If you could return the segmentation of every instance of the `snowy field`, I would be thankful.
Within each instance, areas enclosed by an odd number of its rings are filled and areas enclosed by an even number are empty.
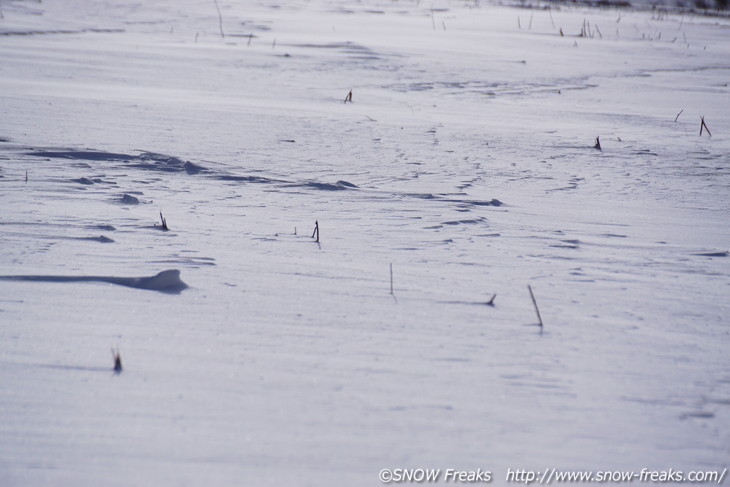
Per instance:
[[[507,469],[656,470],[724,470],[730,455],[730,19],[689,14],[590,8],[514,8],[459,1],[302,1],[160,0],[136,2],[117,0],[3,0],[0,6],[0,486],[377,486],[381,468],[490,469],[496,485],[504,485]],[[115,375],[110,348],[120,349],[124,371]],[[531,286],[544,324],[541,328],[527,285]],[[319,244],[311,236],[319,222]]]

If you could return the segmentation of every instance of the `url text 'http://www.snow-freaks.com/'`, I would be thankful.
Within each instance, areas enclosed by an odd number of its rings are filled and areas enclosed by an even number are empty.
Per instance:
[[[555,483],[630,483],[634,482],[647,483],[679,483],[722,484],[727,475],[727,467],[723,470],[700,470],[687,472],[673,469],[661,470],[653,470],[646,468],[639,471],[602,470],[598,471],[566,471],[550,468],[544,470],[508,469],[504,478],[507,483],[514,483],[548,485]],[[491,483],[495,477],[492,471],[479,469],[474,470],[407,468],[384,468],[379,473],[379,479],[383,484],[396,483],[447,483],[458,484]]]

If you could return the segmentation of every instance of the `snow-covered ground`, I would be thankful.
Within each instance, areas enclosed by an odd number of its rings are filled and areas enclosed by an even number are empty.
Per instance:
[[[401,467],[487,469],[501,486],[508,468],[723,470],[730,454],[730,21],[721,18],[609,9],[525,9],[457,1],[336,1],[230,2],[207,0],[81,0],[7,1],[0,3],[0,418],[0,486],[234,486],[376,486],[380,469]],[[131,280],[175,268],[189,287],[157,290],[158,280]],[[114,375],[111,348],[119,348],[125,371]],[[527,286],[533,289],[545,327],[540,328]],[[699,135],[702,116],[712,134]],[[170,231],[159,228],[161,211]],[[311,237],[318,221],[320,243]]]

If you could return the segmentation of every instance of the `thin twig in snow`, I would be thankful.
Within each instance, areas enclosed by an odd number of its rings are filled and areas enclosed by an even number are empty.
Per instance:
[[[167,225],[166,220],[163,215],[161,211],[160,210],[161,226],[162,230],[166,231],[170,230],[169,229]]]
[[[541,327],[541,333],[543,329],[543,321],[542,321],[538,306],[535,299],[534,294],[530,285],[528,283],[528,288],[535,310],[538,318],[540,329]]]
[[[394,295],[393,282],[393,266],[391,262],[390,267],[390,294],[393,295]]]
[[[316,243],[319,243],[320,236],[319,232],[319,228],[318,221],[315,221],[315,227],[311,238],[316,238]]]
[[[221,11],[219,7],[218,2],[217,0],[214,0],[218,12],[219,20],[219,27],[222,39],[223,38],[225,37],[222,25],[222,16]]]
[[[703,131],[703,127],[707,132],[709,137],[712,137],[711,133],[704,120],[704,116],[701,116],[701,122],[700,135],[702,135]]]

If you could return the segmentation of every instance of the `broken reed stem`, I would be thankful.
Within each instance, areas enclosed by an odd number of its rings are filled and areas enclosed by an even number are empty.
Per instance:
[[[351,103],[352,103],[352,90],[350,90],[344,101],[345,105],[348,101]]]
[[[539,324],[541,328],[542,331],[543,328],[543,321],[542,321],[538,306],[535,299],[534,294],[530,285],[528,283],[528,289],[535,309],[539,322]]]
[[[681,114],[683,113],[684,109],[682,109],[676,116],[674,120],[674,122],[677,122],[678,119]]]
[[[602,151],[602,148],[601,148],[599,136],[597,136],[595,142],[594,149],[596,149],[600,151]]]
[[[170,229],[168,227],[166,221],[166,220],[163,215],[161,211],[160,210],[161,225],[162,229],[166,231]]]
[[[711,133],[704,120],[704,116],[701,116],[701,121],[700,136],[701,136],[703,132],[703,127],[707,132],[709,137],[712,137]]]
[[[225,37],[222,25],[222,16],[221,11],[219,7],[218,2],[217,0],[214,0],[218,12],[219,20],[219,27],[222,39],[223,38]]]
[[[319,230],[318,221],[315,221],[315,227],[311,238],[315,238],[316,235],[316,243],[319,243]]]

